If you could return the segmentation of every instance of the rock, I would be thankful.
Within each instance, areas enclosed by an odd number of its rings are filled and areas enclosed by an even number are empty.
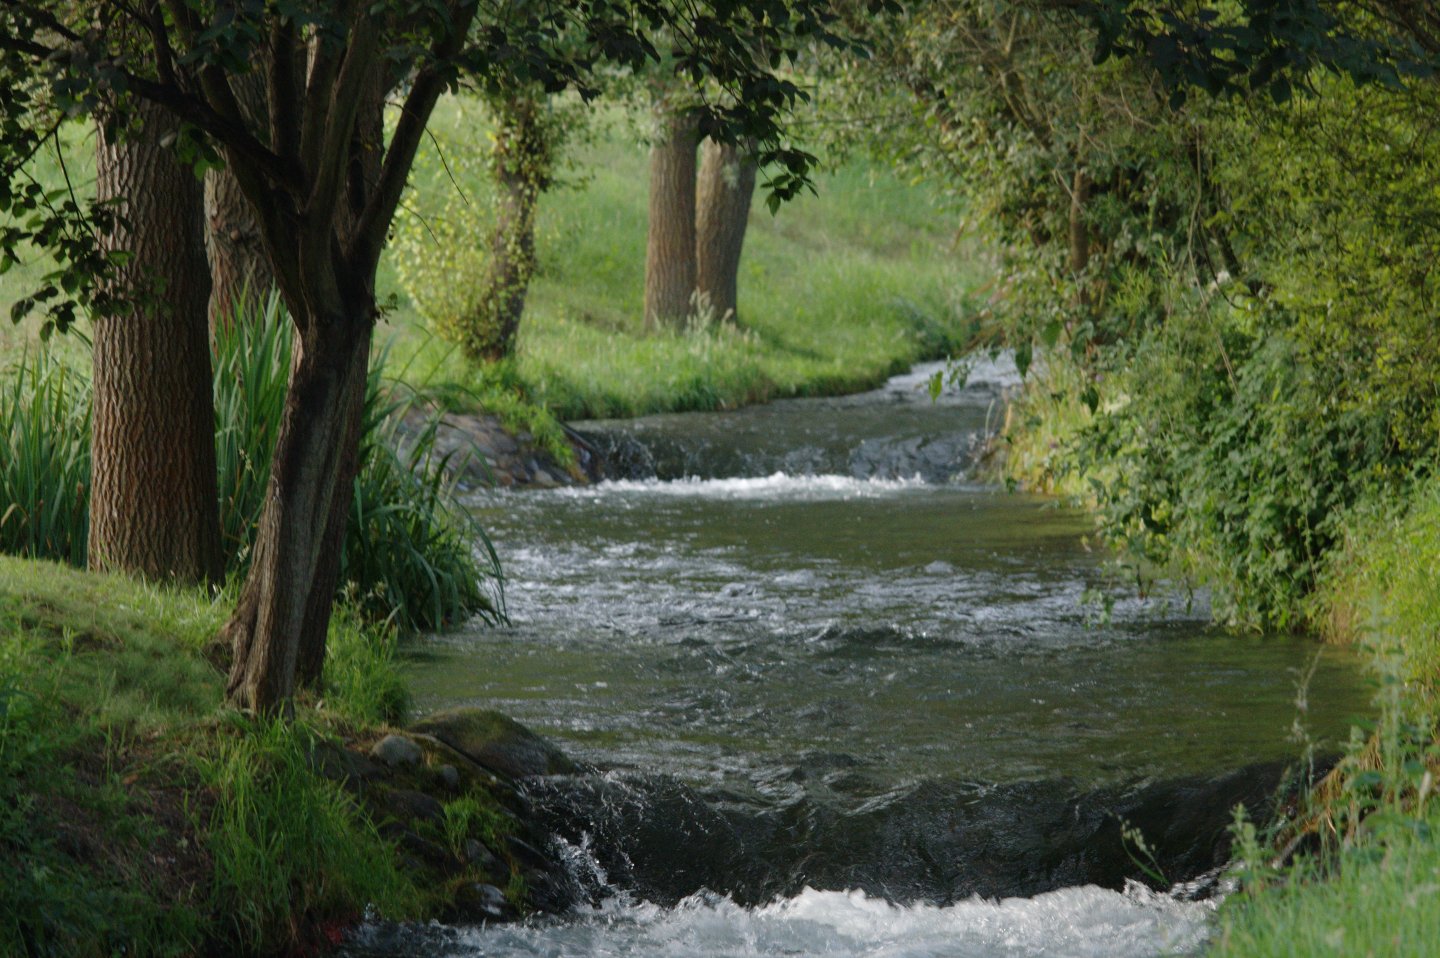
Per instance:
[[[443,462],[447,474],[463,487],[524,485],[532,483],[535,470],[543,470],[555,484],[563,484],[567,468],[535,444],[534,437],[527,433],[512,435],[496,416],[488,414],[469,415],[458,413],[440,414],[434,408],[416,407],[407,412],[402,421],[403,434],[411,440],[429,430],[438,414],[438,428],[434,435],[436,457]],[[596,458],[583,437],[566,432],[579,460],[592,461]],[[586,466],[585,476],[592,480],[599,477],[598,471]]]
[[[454,857],[440,845],[422,837],[410,829],[394,823],[380,828],[381,834],[390,839],[413,864],[421,867],[415,870],[431,869],[443,874],[451,872],[455,866]]]
[[[548,472],[545,469],[541,468],[536,470],[531,478],[532,484],[540,488],[552,488],[558,485],[557,480]]]
[[[453,789],[457,788],[460,783],[460,777],[458,769],[454,766],[449,764],[443,764],[437,770],[437,775],[446,787]]]
[[[495,711],[475,708],[458,708],[435,713],[412,726],[414,731],[432,736],[478,764],[514,778],[575,773],[580,768],[554,745],[513,720]]]
[[[353,787],[382,778],[386,773],[384,768],[364,755],[346,748],[334,742],[320,742],[311,754],[310,766],[322,777],[345,786]]]
[[[451,920],[488,921],[493,920],[504,921],[513,920],[517,915],[501,890],[493,885],[482,883],[466,883],[456,889],[453,902]]]
[[[426,793],[410,789],[391,789],[376,797],[383,809],[397,821],[404,822],[423,820],[438,824],[445,819],[444,807],[438,800]]]
[[[548,870],[553,864],[548,857],[533,846],[514,835],[506,837],[505,844],[512,857],[524,867],[532,871],[542,872]]]
[[[494,874],[503,868],[502,864],[495,854],[483,843],[474,839],[466,839],[463,848],[464,858],[467,864],[473,865],[490,874]]]
[[[370,756],[391,768],[416,765],[423,759],[423,753],[419,746],[409,739],[399,735],[392,734],[384,737],[370,750]]]

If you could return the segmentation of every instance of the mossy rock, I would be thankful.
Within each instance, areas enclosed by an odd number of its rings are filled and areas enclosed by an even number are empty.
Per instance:
[[[496,711],[476,708],[456,708],[435,713],[412,725],[413,731],[431,736],[475,762],[512,778],[576,773],[580,767],[553,744],[512,719]]]

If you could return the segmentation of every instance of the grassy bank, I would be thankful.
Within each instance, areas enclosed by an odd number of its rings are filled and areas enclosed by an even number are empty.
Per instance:
[[[438,109],[432,128],[449,170],[432,143],[419,160],[414,190],[387,265],[401,304],[391,320],[397,339],[393,354],[421,378],[463,385],[482,395],[496,379],[509,381],[562,418],[635,415],[661,411],[726,408],[776,397],[852,391],[868,387],[917,360],[945,355],[969,339],[965,298],[985,269],[972,252],[956,246],[956,222],[938,211],[935,195],[859,159],[824,173],[816,181],[817,194],[787,204],[773,217],[758,200],[752,212],[739,279],[741,324],[701,322],[681,331],[647,333],[642,314],[645,251],[647,154],[639,133],[617,110],[594,117],[590,134],[572,147],[566,185],[542,197],[537,237],[539,272],[529,294],[514,370],[475,370],[428,332],[423,313],[455,308],[484,268],[490,187],[485,167],[486,116],[474,102],[451,97]]]
[[[1225,956],[1332,955],[1419,956],[1434,951],[1434,930],[1440,926],[1440,811],[1435,802],[1435,783],[1440,777],[1440,750],[1435,709],[1440,671],[1440,599],[1435,570],[1440,569],[1440,483],[1430,479],[1416,484],[1406,496],[1367,504],[1349,520],[1346,541],[1331,558],[1311,611],[1312,619],[1331,641],[1355,642],[1367,649],[1381,684],[1377,725],[1326,786],[1318,811],[1325,854],[1280,873],[1261,871],[1252,890],[1227,904],[1214,953]]]
[[[485,787],[466,778],[444,795],[437,824],[398,826],[404,817],[386,805],[391,783],[411,796],[433,772],[424,762],[400,782],[370,777],[363,791],[336,770],[396,722],[406,699],[394,666],[394,636],[366,631],[354,614],[340,613],[331,631],[325,695],[301,700],[293,723],[258,722],[220,709],[223,678],[207,645],[230,604],[195,592],[166,590],[50,564],[0,557],[0,857],[7,875],[0,887],[0,953],[7,955],[75,955],[286,954],[324,943],[371,906],[392,917],[435,915],[448,905],[459,886],[484,880],[523,893],[506,866],[433,868],[415,858],[416,840],[447,848],[475,839],[495,844],[509,821]]]
[[[1369,494],[1331,523],[1344,530],[1336,545],[1315,558],[1316,582],[1292,604],[1288,614],[1322,640],[1363,647],[1379,688],[1372,724],[1359,730],[1342,764],[1314,791],[1308,808],[1295,823],[1260,823],[1260,836],[1237,845],[1242,890],[1225,903],[1211,953],[1228,958],[1336,955],[1416,956],[1430,953],[1440,918],[1440,821],[1434,795],[1440,769],[1436,706],[1440,683],[1440,597],[1435,570],[1440,569],[1440,480],[1421,478],[1405,484],[1376,484]],[[1111,460],[1088,456],[1079,436],[1096,423],[1061,367],[1060,375],[1041,373],[1011,410],[1006,434],[999,443],[999,474],[1013,482],[1098,504],[1092,477],[1114,491],[1119,470],[1137,468],[1121,446]],[[1186,550],[1170,552],[1167,573],[1205,583],[1217,557],[1194,548],[1202,539],[1190,539]],[[1121,559],[1133,568],[1147,557],[1131,540],[1120,541]],[[1252,487],[1231,492],[1238,504],[1258,494]],[[1125,402],[1123,388],[1114,388],[1108,401]],[[1153,515],[1154,530],[1163,528],[1169,517]]]

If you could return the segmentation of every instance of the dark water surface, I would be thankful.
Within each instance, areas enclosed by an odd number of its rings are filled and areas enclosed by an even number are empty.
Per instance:
[[[578,489],[483,493],[472,500],[507,566],[513,628],[462,630],[414,646],[408,673],[420,710],[473,703],[505,711],[618,777],[664,773],[716,802],[768,810],[802,807],[868,821],[889,802],[914,817],[920,793],[956,802],[950,783],[1007,784],[1063,778],[1081,789],[1207,773],[1298,754],[1295,726],[1319,743],[1342,741],[1369,695],[1350,656],[1297,638],[1229,636],[1209,626],[1203,602],[1119,600],[1105,623],[1083,596],[1104,583],[1100,557],[1086,547],[1087,519],[1070,509],[968,480],[970,457],[1014,371],[992,361],[933,404],[922,388],[930,367],[860,397],[782,402],[747,410],[583,425],[633,477]],[[895,904],[836,886],[746,908],[721,895],[652,906],[623,893],[597,910],[564,922],[504,930],[444,930],[379,948],[429,954],[626,954],[1149,955],[1196,948],[1210,907],[1142,893],[1076,888],[1001,903],[959,900],[958,891],[925,891]]]

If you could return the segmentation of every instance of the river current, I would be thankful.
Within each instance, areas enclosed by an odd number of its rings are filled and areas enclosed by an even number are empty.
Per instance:
[[[923,367],[863,396],[785,401],[738,411],[580,424],[624,476],[584,488],[480,492],[470,499],[506,565],[512,626],[436,635],[413,648],[408,670],[419,710],[476,704],[507,712],[599,769],[587,782],[538,787],[533,797],[599,901],[562,919],[483,928],[369,926],[354,946],[361,953],[451,956],[1141,956],[1195,953],[1204,943],[1214,905],[1118,881],[1105,888],[1065,877],[1099,874],[1085,851],[1000,877],[999,868],[1102,831],[1118,806],[1144,816],[1170,800],[1141,792],[1160,781],[1194,781],[1259,762],[1285,762],[1343,740],[1369,694],[1350,657],[1296,638],[1230,636],[1209,626],[1203,595],[1139,599],[1108,584],[1080,513],[972,480],[972,459],[1016,374],[1002,360],[981,362],[933,402],[924,385],[939,367]],[[1075,824],[1088,804],[1105,807],[1083,835]],[[1088,597],[1105,588],[1116,598],[1107,616]]]

